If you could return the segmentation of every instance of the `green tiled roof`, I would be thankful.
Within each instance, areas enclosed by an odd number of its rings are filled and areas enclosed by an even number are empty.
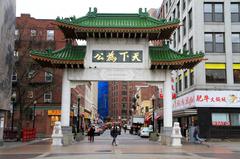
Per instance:
[[[183,54],[174,51],[169,48],[169,47],[165,45],[162,47],[149,47],[149,54],[151,62],[151,68],[172,69],[176,69],[191,68],[203,60],[205,54],[201,53],[194,53],[196,54],[186,52],[182,53]],[[33,59],[44,65],[46,65],[52,67],[80,67],[78,66],[83,67],[84,60],[86,52],[86,46],[73,46],[68,44],[65,48],[58,50],[54,51],[50,50],[44,52],[38,51],[31,51],[31,55]]]
[[[86,46],[73,46],[69,44],[67,44],[65,48],[58,50],[55,51],[49,50],[43,52],[41,51],[37,51],[35,50],[31,51],[31,55],[34,60],[38,61],[42,61],[46,63],[57,64],[61,65],[62,64],[83,64],[86,52]]]
[[[162,46],[164,47],[149,47],[149,55],[151,60],[151,64],[157,66],[164,66],[164,68],[167,66],[169,66],[175,69],[178,69],[179,67],[184,68],[190,68],[194,66],[198,63],[202,61],[204,57],[204,54],[200,52],[196,52],[195,54],[190,52],[184,51],[184,53],[175,52],[175,51],[171,49],[166,45]]]
[[[158,20],[154,18],[149,16],[150,15],[146,12],[142,12],[140,8],[138,14],[124,14],[104,13],[97,13],[96,7],[93,12],[89,11],[87,15],[83,17],[77,19],[74,17],[62,19],[58,18],[56,20],[61,23],[70,24],[74,26],[84,27],[105,28],[153,28],[166,25],[173,24],[178,24],[180,21],[176,19],[171,21],[168,21],[164,19]]]
[[[63,32],[66,38],[75,39],[99,38],[123,38],[121,37],[130,38],[145,38],[151,40],[168,39],[171,35],[174,30],[179,27],[180,20],[176,19],[169,21],[165,19],[156,19],[150,16],[146,11],[144,12],[140,8],[138,14],[128,13],[130,14],[116,13],[97,13],[97,9],[95,7],[94,11],[89,10],[86,16],[78,18],[74,16],[69,18],[62,18],[58,17],[56,20],[56,24]],[[117,33],[118,35],[113,34]]]

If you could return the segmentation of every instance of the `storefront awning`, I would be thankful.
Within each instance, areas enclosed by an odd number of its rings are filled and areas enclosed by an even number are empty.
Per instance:
[[[175,111],[173,113],[173,117],[180,117],[192,115],[196,115],[197,114],[197,110],[195,109],[187,109],[183,110]]]

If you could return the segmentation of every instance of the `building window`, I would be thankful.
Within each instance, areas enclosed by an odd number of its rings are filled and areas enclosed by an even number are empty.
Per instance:
[[[193,28],[192,27],[192,8],[188,13],[188,19],[189,29]]]
[[[187,46],[186,42],[183,46],[183,51],[186,51],[187,50]]]
[[[122,103],[122,109],[125,110],[127,109],[126,104],[127,103]]]
[[[240,22],[240,3],[231,3],[231,21],[234,22]]]
[[[28,78],[30,79],[34,77],[36,72],[35,70],[30,70],[28,73]]]
[[[223,53],[225,50],[224,44],[225,46],[224,38],[224,34],[222,33],[205,33],[205,52],[208,53],[212,53],[214,52],[219,53]]]
[[[186,18],[184,18],[183,21],[183,36],[187,35],[186,34]]]
[[[182,91],[182,75],[179,75],[179,92]]]
[[[212,113],[212,125],[215,126],[240,126],[240,114],[238,113]]]
[[[184,11],[186,7],[186,1],[184,0],[182,0],[182,10]]]
[[[176,48],[176,31],[173,35],[173,47]]]
[[[233,64],[233,73],[234,79],[234,83],[240,83],[240,64]]]
[[[147,105],[145,108],[145,113],[149,112],[149,107]]]
[[[212,125],[215,126],[230,126],[229,114],[227,113],[213,113],[211,114],[212,116]]]
[[[54,30],[47,30],[47,40],[49,41],[53,41],[54,39]]]
[[[16,71],[13,71],[12,74],[12,82],[16,82],[17,80],[17,75]]]
[[[180,0],[177,4],[177,17],[179,20],[180,16]]]
[[[192,69],[190,69],[190,79],[189,83],[190,81],[190,85],[191,87],[194,83],[194,70]]]
[[[240,53],[240,33],[232,33],[232,52],[235,53]]]
[[[211,63],[207,63],[205,64],[206,74],[206,83],[226,83],[226,68],[225,64],[220,63],[216,64],[215,62],[215,64]]]
[[[166,16],[168,12],[168,1],[166,4]]]
[[[223,5],[223,3],[204,3],[204,21],[207,22],[223,22],[224,20]]]
[[[37,35],[37,31],[33,29],[31,31],[31,37],[35,37]]]
[[[46,92],[48,93],[44,93],[44,103],[51,103],[52,101],[52,92]]]
[[[178,44],[180,41],[180,26],[177,31],[178,37]]]
[[[176,10],[174,8],[173,13],[173,19],[176,19],[176,12],[175,14]]]
[[[127,91],[122,91],[122,95],[127,95]]]
[[[15,32],[15,40],[19,40],[20,35],[19,30],[20,29],[16,29]]]
[[[184,89],[188,88],[188,72],[186,71],[184,71]]]
[[[193,52],[193,38],[192,36],[189,40],[189,51],[192,52]]]
[[[52,82],[53,76],[53,74],[49,72],[45,72],[45,82]]]
[[[18,51],[14,51],[14,56],[17,57],[18,57]]]
[[[232,113],[231,112],[230,117],[231,126],[240,126],[240,114],[238,113]]]

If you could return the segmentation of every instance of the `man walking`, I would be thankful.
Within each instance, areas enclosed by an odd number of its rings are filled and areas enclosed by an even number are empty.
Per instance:
[[[113,138],[112,142],[112,146],[113,145],[117,146],[116,140],[118,133],[117,126],[113,126],[111,132],[110,133]]]

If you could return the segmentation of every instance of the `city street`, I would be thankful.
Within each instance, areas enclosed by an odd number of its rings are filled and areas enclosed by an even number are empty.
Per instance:
[[[52,147],[50,140],[43,140],[43,141],[30,144],[19,145],[16,147],[7,146],[0,149],[0,159],[22,159],[35,158],[58,159],[68,159],[66,158],[77,159],[79,158],[84,159],[112,159],[116,158],[133,159],[166,159],[168,158],[181,159],[236,159],[240,158],[240,153],[239,142],[216,142],[218,143],[209,142],[203,145],[189,144],[185,144],[180,148],[175,148],[173,147],[160,145],[159,142],[153,142],[146,138],[140,138],[139,136],[127,134],[122,133],[122,135],[118,136],[117,140],[118,146],[112,146],[111,143],[112,140],[110,136],[109,131],[107,131],[100,136],[95,136],[95,143],[89,143],[86,136],[84,141],[79,142],[69,146],[57,147]]]

